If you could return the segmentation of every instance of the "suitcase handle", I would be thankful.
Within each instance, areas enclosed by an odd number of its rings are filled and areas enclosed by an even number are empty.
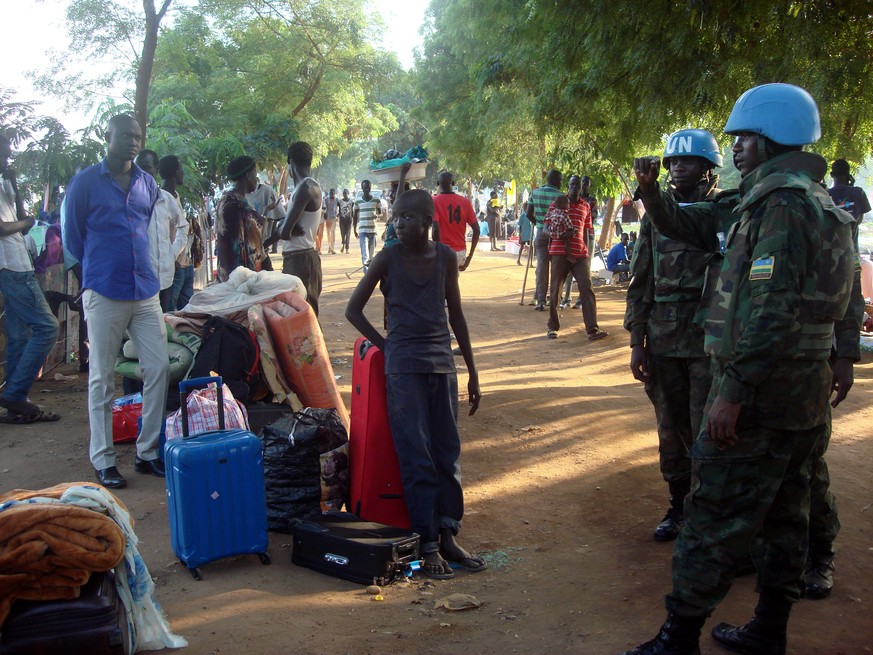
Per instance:
[[[187,399],[190,390],[205,387],[212,383],[216,383],[219,429],[224,431],[225,427],[225,421],[223,401],[223,380],[221,376],[211,376],[179,381],[180,405],[182,423],[183,439],[190,439],[189,431],[187,407]]]
[[[360,344],[358,348],[358,355],[359,359],[363,360],[366,354],[370,348],[374,347],[374,345],[370,340],[364,339]]]

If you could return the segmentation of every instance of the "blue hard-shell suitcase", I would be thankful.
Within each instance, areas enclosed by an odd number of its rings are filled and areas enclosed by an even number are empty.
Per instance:
[[[269,564],[264,472],[261,442],[252,432],[240,429],[224,430],[222,383],[220,376],[180,381],[183,438],[167,441],[165,448],[166,484],[172,548],[180,561],[189,568],[194,579],[201,580],[199,566],[221,558],[243,554],[258,554],[263,564]],[[188,436],[187,391],[216,381],[219,412],[219,430]]]

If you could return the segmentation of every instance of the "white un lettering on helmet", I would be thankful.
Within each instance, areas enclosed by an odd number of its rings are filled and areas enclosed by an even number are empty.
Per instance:
[[[689,135],[685,135],[677,136],[675,135],[670,137],[667,144],[666,152],[671,155],[675,154],[690,153],[692,152],[692,144],[693,138]]]

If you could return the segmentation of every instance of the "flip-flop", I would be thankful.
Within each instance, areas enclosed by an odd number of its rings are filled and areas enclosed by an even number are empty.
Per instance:
[[[11,400],[4,398],[0,398],[0,406],[6,409],[11,413],[31,416],[35,416],[39,414],[41,410],[38,406],[26,400]]]
[[[10,412],[0,417],[0,423],[7,424],[13,424],[22,425],[34,423],[38,420],[38,415],[28,415]]]
[[[450,563],[443,559],[438,563],[428,564],[424,559],[419,570],[426,576],[432,579],[442,580],[454,578],[455,574],[454,571],[449,568]],[[428,567],[434,567],[439,569],[439,571],[428,571]]]
[[[0,417],[0,423],[9,424],[15,424],[22,425],[40,422],[53,422],[57,421],[61,418],[58,414],[51,412],[45,412],[41,411],[37,414],[22,414],[13,412],[9,412],[5,415]]]
[[[488,566],[484,559],[477,555],[469,555],[471,556],[457,560],[447,560],[451,566],[456,567],[462,570],[473,573],[485,570]]]
[[[424,575],[432,579],[443,580],[447,579],[451,579],[455,577],[454,571],[442,572],[443,573],[429,572],[423,565],[420,570]]]

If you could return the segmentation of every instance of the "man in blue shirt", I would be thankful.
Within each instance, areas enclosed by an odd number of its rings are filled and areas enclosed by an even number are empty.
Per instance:
[[[620,242],[611,248],[607,255],[606,266],[607,270],[614,273],[629,272],[629,263],[627,253],[627,248],[629,240],[629,234],[623,233],[620,238]]]
[[[148,228],[158,195],[156,182],[132,162],[142,146],[142,130],[131,116],[119,115],[110,119],[106,134],[107,156],[103,161],[82,171],[71,181],[66,198],[64,232],[69,250],[83,265],[83,303],[90,337],[89,414],[91,433],[90,458],[101,484],[110,488],[126,487],[126,481],[117,469],[112,437],[111,399],[114,393],[114,364],[124,333],[128,332],[137,349],[143,374],[143,426],[137,441],[135,471],[164,477],[163,464],[157,458],[157,445],[164,413],[168,379],[168,360],[165,325],[158,298],[159,282],[150,260]]]

